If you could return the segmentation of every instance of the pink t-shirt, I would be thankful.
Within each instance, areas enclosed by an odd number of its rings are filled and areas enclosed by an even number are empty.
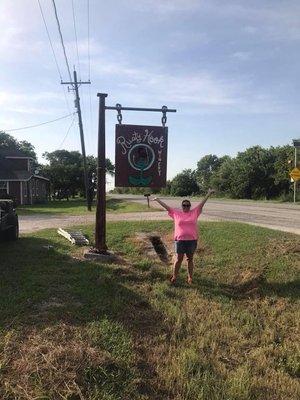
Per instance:
[[[183,211],[179,209],[174,209],[170,208],[168,214],[174,221],[174,240],[197,240],[198,236],[197,224],[197,220],[202,210],[202,206],[198,206],[193,209],[187,212],[183,212]]]

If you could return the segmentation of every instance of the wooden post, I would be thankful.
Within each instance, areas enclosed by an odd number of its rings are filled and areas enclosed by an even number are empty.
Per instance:
[[[97,198],[96,213],[95,236],[95,247],[98,253],[107,254],[106,235],[106,186],[105,143],[105,99],[107,96],[107,94],[101,93],[96,94],[99,98],[99,114],[98,137],[98,149],[97,172]]]

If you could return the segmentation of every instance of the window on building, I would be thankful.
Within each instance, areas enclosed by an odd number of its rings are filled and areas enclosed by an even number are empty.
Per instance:
[[[8,182],[4,181],[0,181],[0,196],[3,196],[8,194]]]

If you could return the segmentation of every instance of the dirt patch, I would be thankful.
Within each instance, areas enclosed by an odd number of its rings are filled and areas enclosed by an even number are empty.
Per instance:
[[[172,262],[172,257],[169,251],[169,249],[166,245],[163,237],[161,237],[159,233],[155,232],[148,233],[142,232],[137,232],[135,237],[130,239],[137,245],[138,249],[139,247],[139,252],[145,256],[150,258],[150,259],[160,263],[169,264]]]
[[[234,297],[240,298],[247,297],[255,297],[259,295],[261,286],[265,283],[265,278],[262,272],[257,272],[249,270],[245,270],[237,274],[232,283],[226,286],[225,291],[229,294]]]
[[[155,236],[149,236],[149,239],[152,244],[155,251],[163,263],[169,264],[170,260],[170,256],[168,253],[167,249],[162,240],[160,236]]]
[[[98,261],[85,258],[84,255],[85,251],[92,249],[94,249],[89,246],[79,246],[81,247],[75,246],[77,247],[72,248],[72,254],[68,262],[73,264],[73,261],[82,262],[86,263],[87,262],[100,262]],[[127,260],[123,258],[121,253],[113,253],[114,257],[114,259],[113,264],[120,265],[129,265],[129,263]]]
[[[79,307],[83,305],[78,301],[72,298],[67,298],[63,299],[56,297],[52,297],[46,301],[43,302],[39,305],[37,307],[38,310],[44,312],[48,311],[52,309],[56,309],[68,306],[77,307]]]
[[[161,234],[156,232],[147,233],[143,232],[139,232],[132,238],[129,239],[134,242],[139,249],[139,254],[148,256],[150,259],[155,260],[164,264],[171,265],[174,261],[174,242],[173,233],[169,232],[165,234]],[[197,247],[195,254],[201,257],[204,253],[207,254],[211,254],[211,249],[199,239]]]
[[[266,248],[267,255],[274,256],[274,254],[279,255],[293,254],[296,253],[300,254],[300,240],[291,239],[287,238],[284,238],[280,239],[276,239],[270,240]]]

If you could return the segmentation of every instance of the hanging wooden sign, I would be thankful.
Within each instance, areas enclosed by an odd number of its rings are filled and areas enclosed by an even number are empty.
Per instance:
[[[116,127],[116,141],[115,164],[115,187],[149,187],[158,188],[166,186],[167,152],[167,138],[168,128],[158,126],[124,125],[118,124]]]

